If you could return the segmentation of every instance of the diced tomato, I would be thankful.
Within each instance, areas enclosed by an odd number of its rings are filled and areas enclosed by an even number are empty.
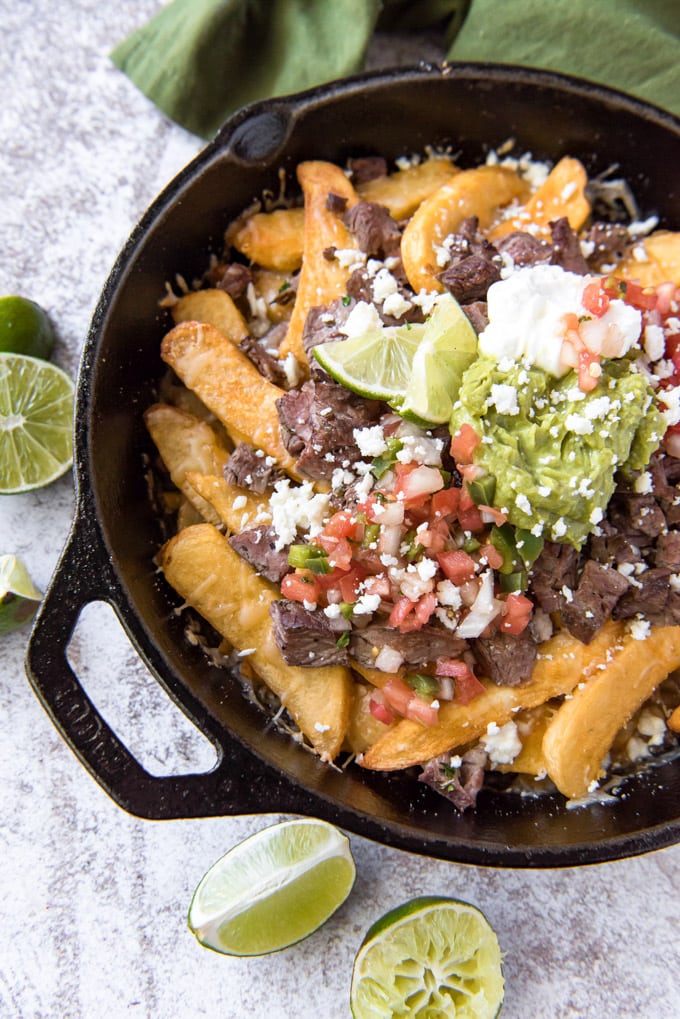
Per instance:
[[[454,515],[457,511],[459,506],[461,495],[461,488],[450,487],[436,492],[432,495],[431,502],[431,518],[436,519]]]
[[[322,533],[325,536],[341,539],[348,539],[357,540],[358,535],[357,533],[361,525],[355,513],[344,510],[335,513],[329,520],[324,527]]]
[[[485,544],[480,547],[479,552],[480,556],[486,559],[489,566],[493,569],[498,570],[505,562],[503,554],[492,544]]]
[[[486,691],[484,687],[474,675],[472,671],[464,661],[450,658],[440,658],[436,660],[435,675],[452,677],[455,681],[455,701],[463,705],[468,703]]]
[[[640,310],[649,310],[657,306],[657,291],[651,287],[644,287],[640,284],[610,276],[602,280],[602,287],[605,293],[612,299],[621,299],[627,304]]]
[[[284,597],[290,600],[301,602],[316,603],[321,593],[321,586],[316,577],[306,573],[297,572],[293,572],[285,575],[281,583],[281,592]]]
[[[461,494],[459,504],[459,513],[469,511],[470,509],[477,508],[477,506],[469,491],[467,483],[464,483],[461,489]]]
[[[385,704],[373,697],[371,697],[369,701],[369,709],[371,714],[378,720],[386,725],[389,725],[395,721],[395,716],[388,708]]]
[[[670,282],[666,282],[657,286],[657,300],[656,311],[663,317],[667,317],[671,312],[671,306],[673,302],[678,300],[678,296],[680,292],[674,283]]]
[[[432,524],[427,529],[419,530],[417,534],[417,541],[421,545],[432,555],[436,554],[443,551],[449,538],[449,528],[445,521],[439,520]]]
[[[487,517],[500,528],[507,520],[507,514],[493,507],[483,504],[479,504],[477,508],[481,516],[483,523]]]
[[[353,604],[358,599],[360,585],[362,584],[366,576],[366,571],[359,566],[355,565],[349,572],[343,575],[339,580],[339,588],[343,601]]]
[[[458,586],[464,582],[473,578],[475,574],[476,562],[468,553],[460,549],[439,553],[436,557],[440,567],[448,579]]]
[[[417,603],[414,615],[416,619],[421,627],[427,623],[438,605],[436,597],[433,593],[429,593],[422,596]]]
[[[586,348],[578,352],[578,387],[583,392],[589,392],[597,387],[601,373],[596,372],[594,374],[591,365],[599,365],[600,361],[600,355],[592,352]]]
[[[503,632],[517,635],[523,632],[530,620],[533,609],[533,602],[527,597],[519,593],[513,592],[508,595],[506,601],[506,611],[500,623],[500,628]]]
[[[424,700],[416,695],[411,687],[398,677],[391,677],[383,686],[381,691],[388,705],[404,717],[421,722],[428,726],[435,726],[438,721],[438,709],[433,707]]]
[[[589,313],[598,318],[603,316],[607,312],[610,303],[610,299],[607,293],[603,290],[600,280],[595,280],[586,285],[581,300],[582,305]],[[578,324],[574,328],[578,328]]]
[[[403,595],[396,601],[388,619],[388,626],[396,628],[400,628],[406,618],[415,608],[415,603]]]
[[[458,514],[458,521],[461,527],[464,531],[475,532],[482,530],[485,526],[479,507],[475,506],[464,511],[460,510]]]
[[[344,569],[349,569],[352,563],[353,551],[353,547],[347,539],[344,538],[337,541],[335,548],[327,550],[329,564],[333,567]]]
[[[415,695],[413,689],[399,677],[391,676],[381,689],[383,696],[389,705],[402,716],[406,716],[409,703]]]
[[[391,595],[391,586],[389,578],[384,574],[379,575],[371,575],[367,576],[364,582],[364,586],[366,593],[379,595],[383,599],[389,599]]]
[[[456,462],[462,464],[468,464],[472,462],[472,455],[474,451],[481,443],[481,439],[477,432],[471,425],[464,423],[452,437],[450,448],[451,455]]]

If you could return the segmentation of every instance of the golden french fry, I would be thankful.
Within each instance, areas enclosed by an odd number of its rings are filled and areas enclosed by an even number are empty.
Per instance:
[[[167,404],[156,404],[147,409],[144,416],[146,426],[174,483],[203,519],[216,524],[220,522],[219,516],[208,502],[200,496],[187,480],[187,473],[193,471],[210,474],[221,473],[229,454],[221,445],[209,424],[180,409]]]
[[[522,749],[516,758],[509,764],[498,764],[494,766],[495,770],[506,773],[510,772],[538,776],[546,776],[547,768],[542,748],[543,739],[547,726],[557,710],[559,705],[557,701],[549,701],[534,708],[520,711],[512,718],[517,726],[522,745]]]
[[[460,171],[447,156],[434,156],[422,162],[369,181],[356,187],[357,193],[361,200],[375,202],[386,206],[393,218],[397,221],[409,218],[424,200]]]
[[[646,640],[636,640],[628,633],[618,642],[604,668],[591,673],[587,682],[574,690],[572,698],[564,702],[547,727],[543,741],[543,751],[549,776],[560,791],[569,798],[585,796],[592,782],[599,777],[604,759],[619,731],[670,672],[680,666],[680,626],[653,628]]]
[[[668,720],[668,728],[672,730],[673,732],[680,733],[680,705],[674,709],[674,710]]]
[[[276,587],[262,578],[233,550],[224,536],[210,524],[198,524],[181,532],[164,545],[159,554],[160,566],[170,586],[238,650],[253,652],[247,655],[247,661],[254,671],[279,698],[318,753],[329,762],[337,755],[344,741],[350,711],[352,680],[349,670],[339,666],[308,669],[286,665],[274,641],[269,607],[280,595]]]
[[[672,282],[680,287],[680,233],[667,231],[658,231],[637,242],[633,250],[619,265],[616,270],[616,275],[621,275],[627,279],[637,281],[643,286],[656,286],[665,282]]]
[[[225,292],[219,289],[204,289],[187,294],[180,298],[171,310],[175,324],[187,321],[194,321],[211,324],[222,332],[229,339],[236,345],[248,335],[248,329],[244,319],[231,297]]]
[[[245,217],[242,222],[238,221],[227,233],[228,242],[253,263],[267,269],[288,272],[295,271],[302,264],[303,244],[304,211],[301,207],[256,213]]]
[[[284,392],[264,378],[246,356],[212,325],[186,321],[176,326],[163,338],[160,355],[182,380],[218,418],[234,441],[245,441],[273,457],[284,470],[293,474],[294,461],[282,443],[276,406],[276,401]]]
[[[336,259],[330,260],[324,258],[323,253],[327,248],[350,249],[356,247],[352,235],[344,225],[341,216],[327,208],[328,195],[332,193],[346,199],[348,209],[357,203],[358,197],[343,171],[336,165],[321,161],[308,161],[298,165],[297,175],[303,191],[305,211],[303,257],[296,298],[286,336],[280,348],[281,358],[291,352],[304,370],[309,364],[302,343],[302,334],[307,314],[312,307],[329,303],[343,294],[350,269]]]
[[[572,229],[577,232],[582,228],[590,214],[590,203],[585,194],[587,175],[583,166],[576,158],[564,157],[553,168],[545,181],[531,196],[522,210],[515,215],[499,223],[490,231],[489,236],[492,241],[516,230],[526,230],[528,223],[538,225],[538,236],[550,235],[549,222],[566,216]]]
[[[426,727],[417,722],[405,719],[388,731],[363,757],[360,763],[370,770],[388,770],[401,769],[424,762],[445,752],[457,749],[485,734],[489,724],[494,722],[501,726],[511,719],[517,709],[534,707],[552,698],[569,693],[582,681],[594,673],[599,664],[606,663],[608,654],[624,634],[624,625],[609,622],[603,626],[590,645],[584,645],[563,630],[540,646],[538,659],[528,680],[516,687],[500,686],[484,680],[486,692],[467,705],[445,702],[439,710],[439,724],[434,727]]]
[[[507,168],[499,166],[483,166],[476,169],[463,171],[445,183],[419,206],[404,230],[401,245],[402,262],[410,284],[417,294],[420,290],[443,292],[445,288],[434,274],[440,271],[437,261],[437,248],[441,247],[447,236],[457,231],[466,218],[477,216],[482,230],[488,228],[496,217],[498,210],[514,200],[523,200],[528,193],[528,187],[518,174]]]
[[[191,502],[182,495],[181,499],[177,512],[177,531],[181,530],[189,526],[204,522],[206,519],[205,515],[199,513]]]
[[[245,491],[240,487],[229,483],[223,475],[219,476],[194,472],[187,472],[186,481],[196,493],[212,507],[219,519],[231,533],[237,533],[248,528],[272,522],[267,500],[261,501],[257,496]]]

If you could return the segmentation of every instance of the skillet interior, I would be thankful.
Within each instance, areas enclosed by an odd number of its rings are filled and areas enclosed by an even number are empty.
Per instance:
[[[80,514],[94,514],[114,571],[112,597],[130,634],[171,695],[220,745],[241,744],[256,757],[238,755],[239,776],[252,785],[251,810],[293,810],[328,817],[359,833],[407,849],[461,861],[506,865],[551,866],[615,858],[668,844],[680,838],[680,767],[666,765],[629,782],[620,803],[569,812],[556,800],[482,793],[476,813],[463,815],[408,776],[378,776],[353,767],[342,774],[326,767],[286,738],[268,729],[262,713],[243,698],[237,684],[182,640],[182,621],[171,612],[177,601],[151,563],[161,539],[158,522],[150,510],[141,462],[150,448],[141,417],[162,371],[158,350],[170,318],[157,307],[166,282],[178,271],[190,280],[204,269],[211,251],[220,252],[223,232],[230,219],[266,188],[278,191],[277,170],[283,166],[292,180],[295,165],[305,157],[344,161],[348,155],[379,154],[392,158],[434,144],[449,144],[463,164],[473,165],[510,136],[537,158],[579,157],[592,175],[613,166],[629,181],[644,213],[658,213],[662,226],[680,225],[680,194],[673,170],[680,164],[680,124],[671,117],[613,93],[551,74],[464,64],[449,73],[427,68],[365,77],[284,100],[261,104],[237,115],[152,206],[118,260],[97,309],[81,367],[76,432]],[[233,813],[226,787],[215,781],[207,794],[171,807],[165,816]]]

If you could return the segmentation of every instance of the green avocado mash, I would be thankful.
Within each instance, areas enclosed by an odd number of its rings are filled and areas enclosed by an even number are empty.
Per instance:
[[[451,420],[452,435],[466,422],[474,428],[483,440],[474,453],[474,462],[496,477],[494,505],[506,513],[511,523],[532,533],[579,547],[603,516],[615,486],[614,474],[621,469],[643,470],[663,437],[666,425],[654,402],[654,394],[644,376],[632,370],[626,358],[604,362],[598,386],[586,395],[578,387],[575,371],[559,379],[534,366],[500,364],[496,360],[482,355],[466,370]]]

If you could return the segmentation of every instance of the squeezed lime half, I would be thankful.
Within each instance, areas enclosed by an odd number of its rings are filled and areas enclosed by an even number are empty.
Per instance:
[[[42,593],[34,584],[23,562],[16,555],[0,554],[0,636],[25,626],[34,616],[42,598]]]

